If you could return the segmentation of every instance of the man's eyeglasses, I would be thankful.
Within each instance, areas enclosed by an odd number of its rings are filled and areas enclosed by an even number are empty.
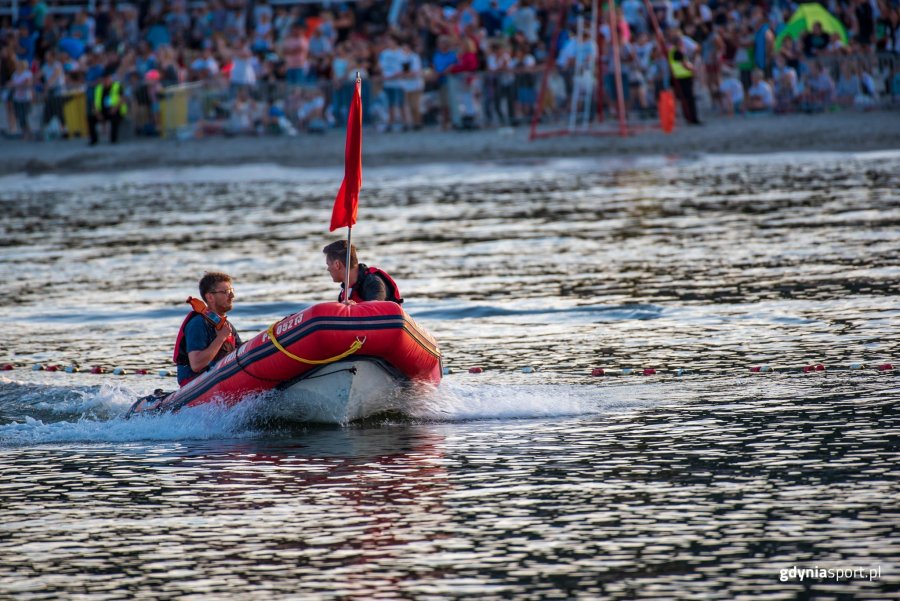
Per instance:
[[[234,290],[232,289],[227,289],[225,290],[211,291],[212,294],[224,294],[230,296],[234,296]]]

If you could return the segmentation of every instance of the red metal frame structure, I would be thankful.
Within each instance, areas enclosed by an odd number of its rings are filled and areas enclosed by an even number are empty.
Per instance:
[[[568,127],[538,132],[538,125],[543,114],[544,101],[548,90],[549,75],[555,67],[558,51],[558,44],[560,33],[567,24],[568,10],[572,0],[560,0],[558,8],[559,12],[558,25],[553,35],[537,100],[533,112],[529,140],[552,137],[559,137],[571,135],[613,135],[626,136],[651,129],[658,129],[660,125],[636,124],[628,123],[625,107],[621,73],[621,64],[619,52],[619,44],[618,21],[614,3],[607,11],[613,53],[613,66],[615,77],[617,116],[618,127],[614,129],[607,127],[591,127],[584,129],[572,129]],[[605,93],[603,82],[604,69],[602,60],[603,54],[602,36],[597,36],[597,106],[596,121],[603,123]],[[656,41],[663,57],[668,57],[668,50],[658,21],[649,0],[643,0],[654,30]]]

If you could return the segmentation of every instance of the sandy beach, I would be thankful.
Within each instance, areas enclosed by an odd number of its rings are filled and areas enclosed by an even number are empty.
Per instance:
[[[364,131],[364,166],[560,157],[716,154],[752,154],[798,151],[868,151],[900,148],[900,111],[863,112],[848,111],[814,115],[771,115],[710,118],[701,126],[688,127],[679,124],[671,135],[655,129],[627,137],[615,135],[559,137],[528,141],[528,128],[456,132],[431,130],[400,133],[376,133],[373,129]],[[318,167],[341,165],[343,160],[343,131],[339,130],[322,135],[305,134],[295,137],[216,137],[186,140],[134,139],[113,146],[104,141],[92,148],[80,139],[43,142],[4,141],[0,146],[0,174],[28,173],[32,174],[141,169],[153,167],[214,165],[221,166],[267,163],[290,167]]]

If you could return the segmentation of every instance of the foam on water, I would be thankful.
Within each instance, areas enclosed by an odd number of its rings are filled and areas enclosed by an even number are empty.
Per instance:
[[[233,438],[251,437],[257,435],[251,424],[257,412],[258,399],[251,398],[231,408],[216,404],[184,409],[177,414],[142,416],[125,419],[125,413],[137,396],[129,386],[113,382],[94,387],[80,388],[53,387],[14,383],[26,405],[21,407],[10,423],[0,425],[0,446],[26,446],[51,443],[86,442],[121,442],[145,440],[167,440]],[[9,380],[3,387],[7,396],[9,392]]]
[[[78,390],[70,391],[75,395],[61,400],[40,401],[34,405],[38,409],[42,409],[59,414],[79,414],[83,416],[112,416],[120,413],[128,407],[132,392],[128,387],[119,382],[113,381],[102,384],[98,390]]]
[[[628,386],[602,389],[592,386],[550,384],[504,385],[488,383],[468,384],[445,379],[440,386],[429,394],[421,394],[410,412],[412,418],[429,421],[456,421],[506,419],[530,419],[564,417],[613,412],[646,405],[650,401],[628,390]]]
[[[47,423],[26,416],[25,421],[0,426],[0,446],[28,446],[52,443],[87,442],[124,442],[142,440],[168,440],[213,438],[221,431],[213,421],[214,428],[210,428],[209,424],[195,421],[187,422],[180,416],[163,416],[159,418],[130,420],[119,419],[109,420],[81,419],[75,422],[59,422]]]
[[[136,398],[150,392],[130,386],[133,382],[113,380],[108,379],[95,385],[78,385],[73,378],[54,374],[51,378],[57,381],[49,384],[50,378],[45,374],[28,374],[39,382],[31,381],[27,378],[16,380],[0,376],[0,402],[8,411],[12,406],[13,420],[17,413],[35,413],[62,418],[69,417],[83,417],[105,419],[124,414]],[[64,377],[62,385],[58,382]]]
[[[281,431],[267,432],[266,397],[251,397],[231,408],[216,404],[184,409],[177,414],[143,415],[125,419],[124,414],[140,393],[122,382],[110,382],[88,387],[47,386],[4,379],[0,388],[4,397],[16,397],[20,404],[8,423],[0,425],[0,446],[25,446],[49,443],[234,438],[253,437]],[[405,418],[427,422],[456,422],[481,420],[528,419],[557,418],[614,412],[652,404],[659,394],[629,385],[604,387],[557,384],[531,384],[463,383],[450,378],[436,388],[419,387],[402,395],[406,398],[399,404],[392,400],[385,405],[399,407]]]
[[[380,400],[378,417],[342,427],[297,426],[266,420],[265,401],[123,420],[132,400],[175,381],[134,372],[170,370],[173,338],[199,273],[212,268],[231,272],[240,290],[234,323],[249,336],[309,302],[334,299],[337,291],[323,269],[321,252],[339,173],[245,170],[151,175],[97,174],[32,183],[1,180],[0,324],[11,381],[0,379],[0,496],[4,520],[0,581],[17,593],[57,598],[114,596],[239,597],[407,597],[474,592],[493,598],[788,598],[820,593],[843,598],[888,598],[896,583],[897,519],[885,499],[895,498],[898,373],[870,369],[900,357],[897,308],[900,159],[887,157],[696,158],[644,169],[639,163],[605,172],[594,157],[573,168],[537,162],[366,172],[366,191],[354,237],[367,260],[395,276],[409,301],[403,308],[438,340],[449,374],[435,390]],[[778,570],[812,561],[885,567],[881,582],[780,582]],[[749,373],[751,365],[796,368],[814,363],[828,367],[812,373]],[[34,364],[82,367],[81,373],[31,371]],[[92,366],[122,367],[134,376],[90,374]],[[855,362],[870,366],[865,371],[832,369]]]

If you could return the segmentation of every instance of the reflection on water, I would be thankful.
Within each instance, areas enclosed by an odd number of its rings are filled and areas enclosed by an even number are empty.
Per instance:
[[[458,170],[367,172],[359,227],[353,230],[364,259],[396,275],[413,316],[435,334],[454,373],[406,419],[340,428],[292,429],[260,420],[252,406],[125,421],[121,417],[131,400],[168,381],[14,370],[0,377],[0,594],[17,598],[106,597],[375,598],[722,598],[889,598],[898,585],[897,436],[897,371],[750,375],[747,366],[897,362],[900,314],[895,295],[900,281],[900,154],[791,157],[604,165],[581,162],[481,166]],[[153,177],[14,179],[0,186],[0,361],[160,368],[166,365],[184,299],[203,270],[221,269],[236,275],[236,325],[249,335],[306,304],[334,297],[321,257],[336,181],[330,174],[230,173],[211,170],[178,184],[157,183]],[[796,566],[881,568],[882,579],[780,581],[780,571]],[[592,366],[689,368],[690,377],[589,378]],[[482,375],[464,373],[471,364],[488,368]]]
[[[552,164],[483,169],[471,181],[442,175],[437,186],[422,177],[370,174],[355,235],[363,260],[385,267],[399,279],[411,313],[439,335],[449,366],[477,364],[503,369],[535,363],[558,371],[595,365],[743,367],[756,362],[884,362],[897,354],[897,336],[886,336],[897,316],[900,156],[884,154],[871,156],[805,157],[805,161],[704,161],[643,169],[607,170],[581,162],[561,171]],[[3,253],[0,262],[0,320],[13,343],[6,353],[12,361],[163,368],[183,310],[180,305],[203,270],[224,269],[237,277],[235,323],[249,335],[305,304],[334,297],[334,287],[324,270],[320,248],[333,237],[325,231],[333,200],[333,181],[318,179],[226,180],[206,179],[185,184],[103,182],[69,191],[63,179],[36,192],[23,184],[1,191]]]
[[[895,400],[888,400],[885,383],[872,396],[859,394],[859,381],[808,384],[781,376],[776,394],[769,382],[689,382],[678,391],[662,386],[642,393],[663,406],[564,419],[407,425],[280,432],[258,437],[189,442],[45,445],[0,449],[4,514],[0,552],[0,576],[21,589],[63,596],[86,588],[95,593],[152,590],[164,595],[219,594],[372,598],[382,595],[415,598],[431,596],[638,598],[735,597],[765,593],[781,599],[830,590],[835,583],[780,583],[778,571],[798,565],[883,567],[884,581],[840,583],[839,589],[881,598],[897,582],[896,441],[885,434],[900,427]]]

